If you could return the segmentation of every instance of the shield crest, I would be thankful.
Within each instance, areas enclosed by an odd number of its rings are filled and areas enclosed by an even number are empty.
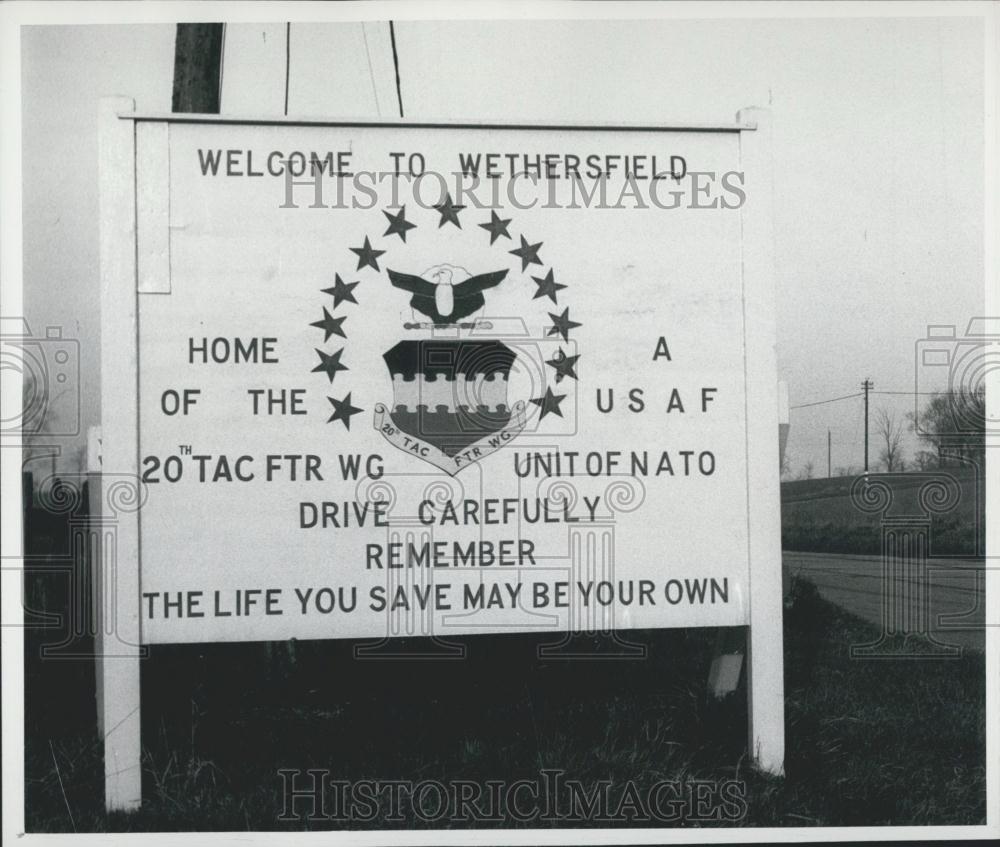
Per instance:
[[[453,475],[463,468],[499,449],[520,433],[524,426],[523,402],[510,406],[507,393],[511,367],[517,355],[501,341],[452,338],[401,340],[383,355],[393,383],[393,399],[391,411],[382,406],[377,409],[376,427],[399,448],[414,454]]]

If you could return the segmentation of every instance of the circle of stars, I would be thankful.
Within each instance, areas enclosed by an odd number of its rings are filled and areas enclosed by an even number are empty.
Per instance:
[[[555,385],[566,379],[578,380],[576,369],[580,354],[567,354],[561,343],[555,354],[544,363],[553,369]],[[369,236],[365,234],[362,246],[348,248],[357,258],[356,272],[369,269],[381,274],[379,258],[388,251],[372,244]],[[337,374],[351,369],[341,361],[346,348],[342,347],[332,353],[315,347],[320,362],[310,372],[325,374],[331,386]],[[351,390],[342,398],[326,396],[332,408],[328,423],[341,422],[346,430],[350,430],[351,418],[364,410],[354,405]],[[398,236],[401,242],[406,243],[408,233],[418,226],[406,217],[406,208],[404,204],[397,212],[381,210],[388,223],[382,237]],[[354,291],[361,281],[346,282],[335,272],[333,285],[321,291],[333,298],[332,309],[335,313],[342,304],[358,304]],[[536,288],[531,300],[547,298],[558,307],[558,293],[569,286],[556,281],[554,269],[550,267],[543,276],[531,276]],[[531,243],[523,234],[518,234],[519,247],[506,251],[521,260],[521,272],[525,274],[530,266],[536,265],[545,268],[539,254],[544,242]],[[569,344],[570,332],[583,324],[570,318],[568,305],[559,313],[548,312],[551,323],[545,337],[559,336],[562,343]],[[539,409],[539,421],[550,414],[563,418],[561,405],[568,395],[555,393],[550,384],[541,396],[528,399]],[[513,218],[504,218],[491,209],[489,220],[477,224],[490,235],[490,247],[502,239],[514,241],[509,230]],[[460,214],[466,207],[453,201],[446,191],[440,203],[433,206],[439,215],[438,229],[450,224],[461,230]],[[325,345],[334,335],[347,339],[344,325],[347,315],[336,316],[323,306],[323,317],[309,325],[323,330]]]

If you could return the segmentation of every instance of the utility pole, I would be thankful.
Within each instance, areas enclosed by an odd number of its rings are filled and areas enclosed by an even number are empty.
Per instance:
[[[832,452],[831,431],[828,427],[828,478],[832,478]]]
[[[220,109],[220,90],[222,49],[224,37],[224,26],[220,23],[180,23],[176,29],[172,108],[173,112],[218,113]]]
[[[874,385],[871,380],[866,378],[861,385],[864,392],[864,471],[866,475],[869,471],[869,391],[873,389]]]

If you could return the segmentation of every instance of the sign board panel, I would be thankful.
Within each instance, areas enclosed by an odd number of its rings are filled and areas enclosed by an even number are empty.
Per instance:
[[[739,625],[748,623],[747,415],[741,239],[740,133],[448,129],[174,124],[144,124],[138,136],[140,162],[146,145],[161,153],[167,214],[139,214],[139,244],[169,242],[169,255],[139,298],[139,454],[149,497],[140,514],[144,642],[383,636],[393,613],[425,610],[433,633]],[[703,172],[697,196],[674,166]],[[411,180],[410,162],[425,175]]]
[[[102,129],[103,427],[102,514],[108,516],[115,473],[139,479],[129,507],[114,512],[114,574],[103,582],[104,606],[118,617],[103,636],[134,661],[139,644],[301,638],[369,638],[519,632],[605,632],[638,628],[749,626],[750,746],[762,768],[780,772],[783,755],[777,384],[775,371],[767,120],[765,113],[742,112],[737,125],[679,128],[332,122],[190,116],[140,116],[109,100]],[[119,728],[108,760],[138,762],[138,663],[102,661],[100,719]],[[110,807],[137,803],[138,783],[118,766],[107,772]]]

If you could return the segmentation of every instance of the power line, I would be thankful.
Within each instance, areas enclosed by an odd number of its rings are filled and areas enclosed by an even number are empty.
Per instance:
[[[862,392],[855,392],[855,393],[838,397],[802,404],[795,405],[788,407],[791,409],[797,409],[827,404],[861,396]]]
[[[874,390],[869,393],[875,394],[888,395],[924,396],[936,396],[940,394],[946,394],[954,392],[932,392],[910,391],[878,391]]]
[[[389,25],[392,50],[395,73],[395,78],[400,117],[403,118],[404,114],[401,90],[401,83],[399,65],[394,26],[394,22],[390,19]]]
[[[285,79],[284,102],[284,115],[288,116],[290,77],[290,22],[286,23],[285,56]]]
[[[869,389],[868,394],[906,396],[934,396],[945,395],[956,392],[938,391],[915,391],[877,390]],[[858,392],[842,396],[801,404],[793,405],[788,408],[792,409],[797,409],[822,405],[862,396],[864,392]]]
[[[362,21],[361,28],[367,61],[377,115],[382,118],[382,113],[378,93],[378,89],[373,68],[371,53],[367,36],[366,26]]]

